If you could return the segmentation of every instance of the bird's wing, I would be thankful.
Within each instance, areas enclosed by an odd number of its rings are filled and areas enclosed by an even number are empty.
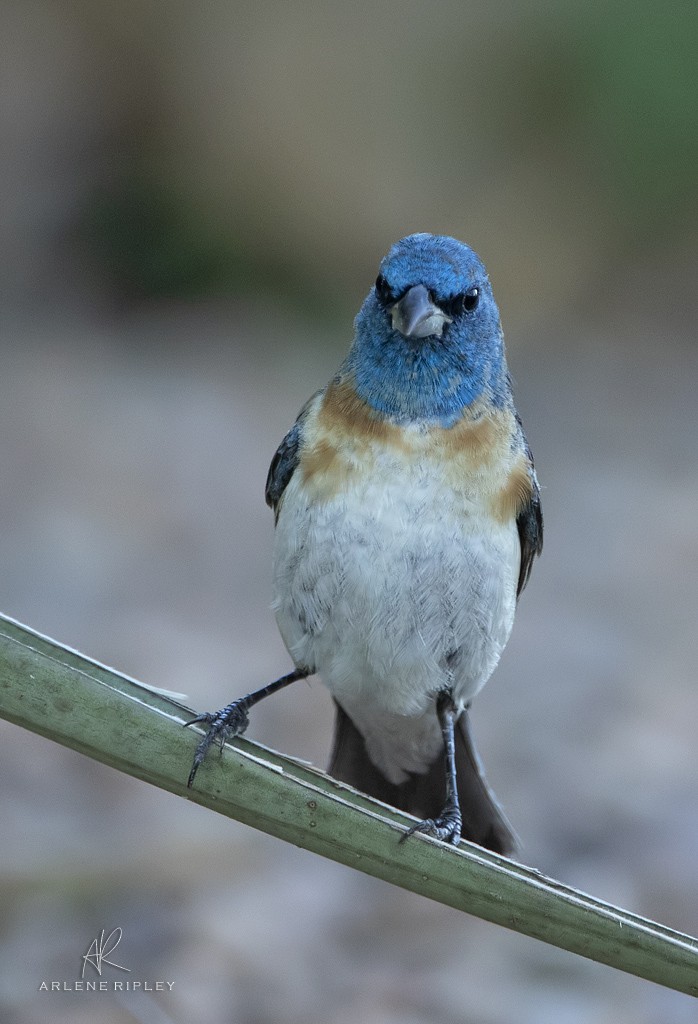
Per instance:
[[[531,450],[526,438],[520,418],[516,416],[521,436],[528,460],[531,485],[531,495],[529,499],[519,512],[516,519],[521,551],[519,576],[517,590],[517,598],[526,585],[531,573],[533,561],[536,555],[540,555],[543,545],[543,518],[540,491]]]
[[[310,406],[321,392],[317,391],[303,406],[294,424],[284,438],[273,456],[267,477],[265,488],[265,502],[274,510],[275,522],[278,517],[280,503],[284,492],[299,462],[302,439],[303,425]]]

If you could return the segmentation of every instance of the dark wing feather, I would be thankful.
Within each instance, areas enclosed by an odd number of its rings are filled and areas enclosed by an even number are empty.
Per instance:
[[[274,510],[275,522],[278,518],[280,503],[284,492],[299,462],[302,439],[302,428],[310,405],[320,392],[319,391],[306,402],[294,424],[282,441],[275,453],[268,472],[265,488],[265,501]]]
[[[517,414],[517,420],[521,437],[529,463],[529,470],[531,485],[531,495],[529,500],[520,511],[517,517],[517,526],[520,542],[521,552],[520,567],[517,591],[517,598],[521,593],[530,578],[534,558],[541,553],[543,545],[543,519],[540,490],[535,470],[533,456],[525,435],[521,421]]]

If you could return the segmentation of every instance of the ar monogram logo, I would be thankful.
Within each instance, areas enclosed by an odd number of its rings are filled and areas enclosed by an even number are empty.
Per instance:
[[[122,938],[122,928],[116,927],[106,937],[104,928],[91,943],[86,954],[82,956],[82,970],[80,980],[71,981],[63,980],[42,980],[38,987],[39,992],[156,992],[173,991],[175,981],[153,980],[127,980],[101,979],[103,967],[108,966],[118,971],[130,973],[131,969],[123,966],[111,959]],[[85,974],[88,963],[98,973],[99,979],[85,980]]]
[[[119,927],[114,929],[105,939],[105,929],[100,932],[99,937],[93,940],[87,952],[82,958],[83,963],[81,976],[84,980],[85,970],[88,963],[92,965],[101,978],[102,967],[106,964],[118,970],[130,972],[129,968],[124,967],[108,959],[117,947],[122,937],[122,929]]]

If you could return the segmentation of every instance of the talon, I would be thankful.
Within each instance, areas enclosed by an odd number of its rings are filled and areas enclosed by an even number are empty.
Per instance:
[[[406,831],[398,842],[403,843],[409,836],[419,832],[458,847],[461,837],[462,821],[459,813],[444,811],[439,817],[426,819],[417,823]]]
[[[194,718],[184,723],[183,722],[183,727],[187,727],[204,722],[210,724],[216,719],[216,715],[212,713],[201,713]]]
[[[210,727],[196,748],[186,787],[191,788],[198,769],[203,762],[211,746],[215,743],[219,746],[221,753],[227,740],[242,735],[249,724],[246,704],[239,699],[217,713],[202,713],[184,724],[184,728],[196,724],[205,723]]]
[[[425,819],[411,827],[403,833],[399,840],[401,844],[409,837],[417,832],[425,832],[425,834],[431,834],[431,830],[434,826],[434,819]]]
[[[203,756],[201,757],[198,756],[198,747],[196,752],[188,778],[187,785],[187,789],[192,787],[197,770],[203,759]]]

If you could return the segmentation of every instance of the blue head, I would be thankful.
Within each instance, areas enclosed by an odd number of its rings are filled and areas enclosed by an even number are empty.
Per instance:
[[[453,238],[422,233],[409,236],[396,243],[381,263],[379,276],[356,318],[354,343],[340,372],[352,374],[358,395],[373,408],[399,422],[429,421],[450,427],[477,398],[501,407],[510,401],[510,388],[498,311],[484,266],[473,249]]]

